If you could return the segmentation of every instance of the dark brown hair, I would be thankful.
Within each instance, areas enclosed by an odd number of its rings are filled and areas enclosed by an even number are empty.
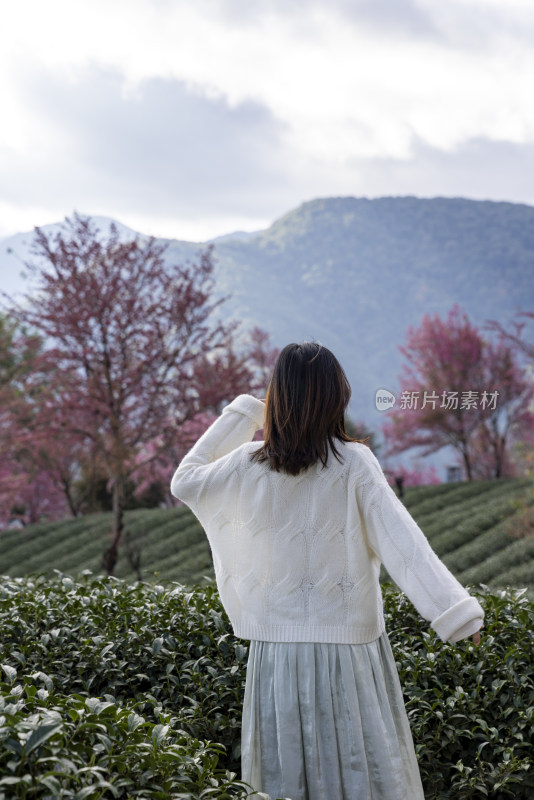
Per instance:
[[[351,395],[351,389],[344,371],[332,352],[320,344],[312,342],[290,343],[282,349],[277,358],[267,393],[264,433],[264,442],[261,448],[252,454],[252,459],[260,463],[267,462],[272,469],[296,475],[319,460],[326,466],[330,449],[340,462],[340,453],[336,446],[336,441],[349,442],[359,440],[349,437],[345,430],[344,417]]]

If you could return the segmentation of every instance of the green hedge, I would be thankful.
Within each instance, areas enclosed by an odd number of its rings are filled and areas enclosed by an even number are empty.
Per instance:
[[[509,585],[527,587],[530,599],[534,599],[534,559],[528,545],[519,557],[521,548],[510,550],[526,527],[522,512],[534,503],[534,484],[532,480],[515,478],[475,482],[462,482],[407,488],[403,502],[419,524],[436,552],[462,581],[490,583],[493,588]],[[186,506],[178,506],[171,508],[130,510],[126,512],[124,537],[115,571],[116,577],[132,582],[138,577],[127,556],[126,538],[136,550],[141,550],[141,576],[148,581],[177,581],[189,585],[203,582],[204,575],[213,578],[214,573],[208,540],[198,521]],[[71,575],[87,568],[101,574],[101,557],[109,542],[112,515],[107,512],[74,519],[33,525],[21,530],[0,531],[0,572],[14,577],[34,573],[54,574],[54,568]]]
[[[528,578],[531,584],[534,580],[534,537],[529,536],[513,540],[503,549],[489,555],[470,568],[457,572],[456,577],[463,583],[475,583],[482,582],[486,583],[498,575],[506,574],[509,569],[517,566],[530,567]],[[510,585],[515,585],[512,581],[508,581]]]
[[[499,496],[503,497],[510,493],[515,493],[532,487],[532,481],[528,479],[519,479],[506,479],[439,484],[435,486],[410,487],[406,491],[404,502],[414,516],[425,524],[430,524],[434,518],[438,519],[443,511],[448,513],[462,506],[465,510],[472,504]]]
[[[421,527],[432,541],[434,550],[441,556],[454,550],[465,542],[475,537],[504,520],[512,520],[513,515],[520,510],[520,502],[531,505],[534,501],[534,496],[531,490],[525,491],[522,496],[514,493],[506,486],[496,486],[494,491],[487,497],[483,494],[473,496],[465,502],[458,501],[452,508],[439,510],[432,514],[426,515],[421,523]],[[420,514],[414,514],[415,518],[420,522]]]
[[[130,584],[115,578],[96,578],[87,571],[74,579],[61,573],[54,577],[0,578],[0,800],[11,798],[245,798],[248,791],[238,779],[240,754],[240,713],[247,655],[247,643],[234,639],[213,585],[189,589],[175,583],[166,585]],[[398,590],[388,584],[383,590],[387,627],[400,675],[427,798],[459,800],[478,797],[531,799],[534,795],[534,773],[528,757],[534,719],[534,605],[519,592],[472,589],[487,612],[482,644],[476,649],[469,639],[456,644],[443,643]]]

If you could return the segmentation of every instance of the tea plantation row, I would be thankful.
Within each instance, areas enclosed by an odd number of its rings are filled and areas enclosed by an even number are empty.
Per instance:
[[[88,571],[73,578],[64,574],[0,579],[0,798],[64,798],[97,800],[137,798],[246,798],[252,791],[239,781],[240,718],[248,643],[234,639],[213,585],[188,589],[176,583],[152,585],[94,576]],[[390,585],[383,586],[387,628],[401,680],[427,800],[480,798],[530,800],[534,797],[534,772],[532,762],[532,733],[534,722],[534,604],[522,593],[470,588],[486,610],[482,644],[476,649],[469,638],[456,644],[443,643],[402,594]]]
[[[485,583],[493,587],[527,587],[530,598],[534,599],[534,484],[526,478],[466,483],[450,483],[407,489],[404,502],[440,556],[461,582]],[[0,534],[0,574],[20,576],[34,572],[53,574],[54,568],[70,574],[89,568],[95,573],[101,572],[100,558],[108,543],[110,514],[94,514],[86,517],[30,526],[22,531],[5,531]],[[183,507],[130,511],[125,515],[130,547],[141,551],[141,570],[144,579],[173,580],[190,585],[201,582],[205,575],[213,577],[212,561],[208,543],[198,522],[189,510]],[[126,542],[123,543],[115,575],[130,581],[137,576],[126,557]],[[530,532],[521,521],[529,509],[533,512]]]

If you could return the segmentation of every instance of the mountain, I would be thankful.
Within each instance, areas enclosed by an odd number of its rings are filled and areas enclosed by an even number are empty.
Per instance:
[[[491,317],[507,324],[517,308],[532,308],[534,297],[534,208],[520,204],[474,201],[458,198],[419,199],[414,197],[385,198],[371,200],[358,198],[333,198],[310,201],[276,221],[270,228],[243,241],[229,239],[215,244],[218,287],[233,294],[227,308],[247,323],[255,322],[270,331],[277,345],[314,337],[336,352],[347,372],[353,388],[352,414],[378,424],[379,414],[374,407],[375,390],[383,387],[395,391],[402,358],[397,346],[403,343],[409,325],[419,325],[425,313],[445,315],[456,301],[463,307],[475,324],[482,326]],[[185,255],[184,243],[170,243],[169,254],[179,259]]]
[[[521,204],[451,198],[382,197],[376,199],[342,197],[311,200],[283,216],[266,230],[245,236],[239,233],[214,240],[218,291],[233,295],[224,308],[228,315],[242,320],[245,326],[257,324],[269,331],[276,346],[305,339],[317,339],[334,351],[347,372],[353,391],[350,414],[375,428],[381,424],[380,412],[375,409],[375,391],[382,387],[396,393],[402,358],[397,346],[404,344],[407,327],[419,325],[424,313],[446,315],[454,303],[458,303],[479,327],[492,318],[508,325],[516,309],[532,309],[534,302],[534,207]],[[181,261],[192,258],[204,244],[168,240],[167,258]],[[0,244],[0,275],[6,270],[4,239]]]
[[[209,240],[209,243],[219,243],[223,241],[232,240],[239,240],[244,241],[249,239],[256,235],[260,232],[233,231],[235,232],[221,235]]]

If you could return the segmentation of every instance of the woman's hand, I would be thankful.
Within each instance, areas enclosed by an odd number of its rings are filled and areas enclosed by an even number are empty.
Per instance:
[[[481,637],[480,635],[480,631],[478,631],[472,635],[472,640],[474,645],[477,646],[480,644]]]

